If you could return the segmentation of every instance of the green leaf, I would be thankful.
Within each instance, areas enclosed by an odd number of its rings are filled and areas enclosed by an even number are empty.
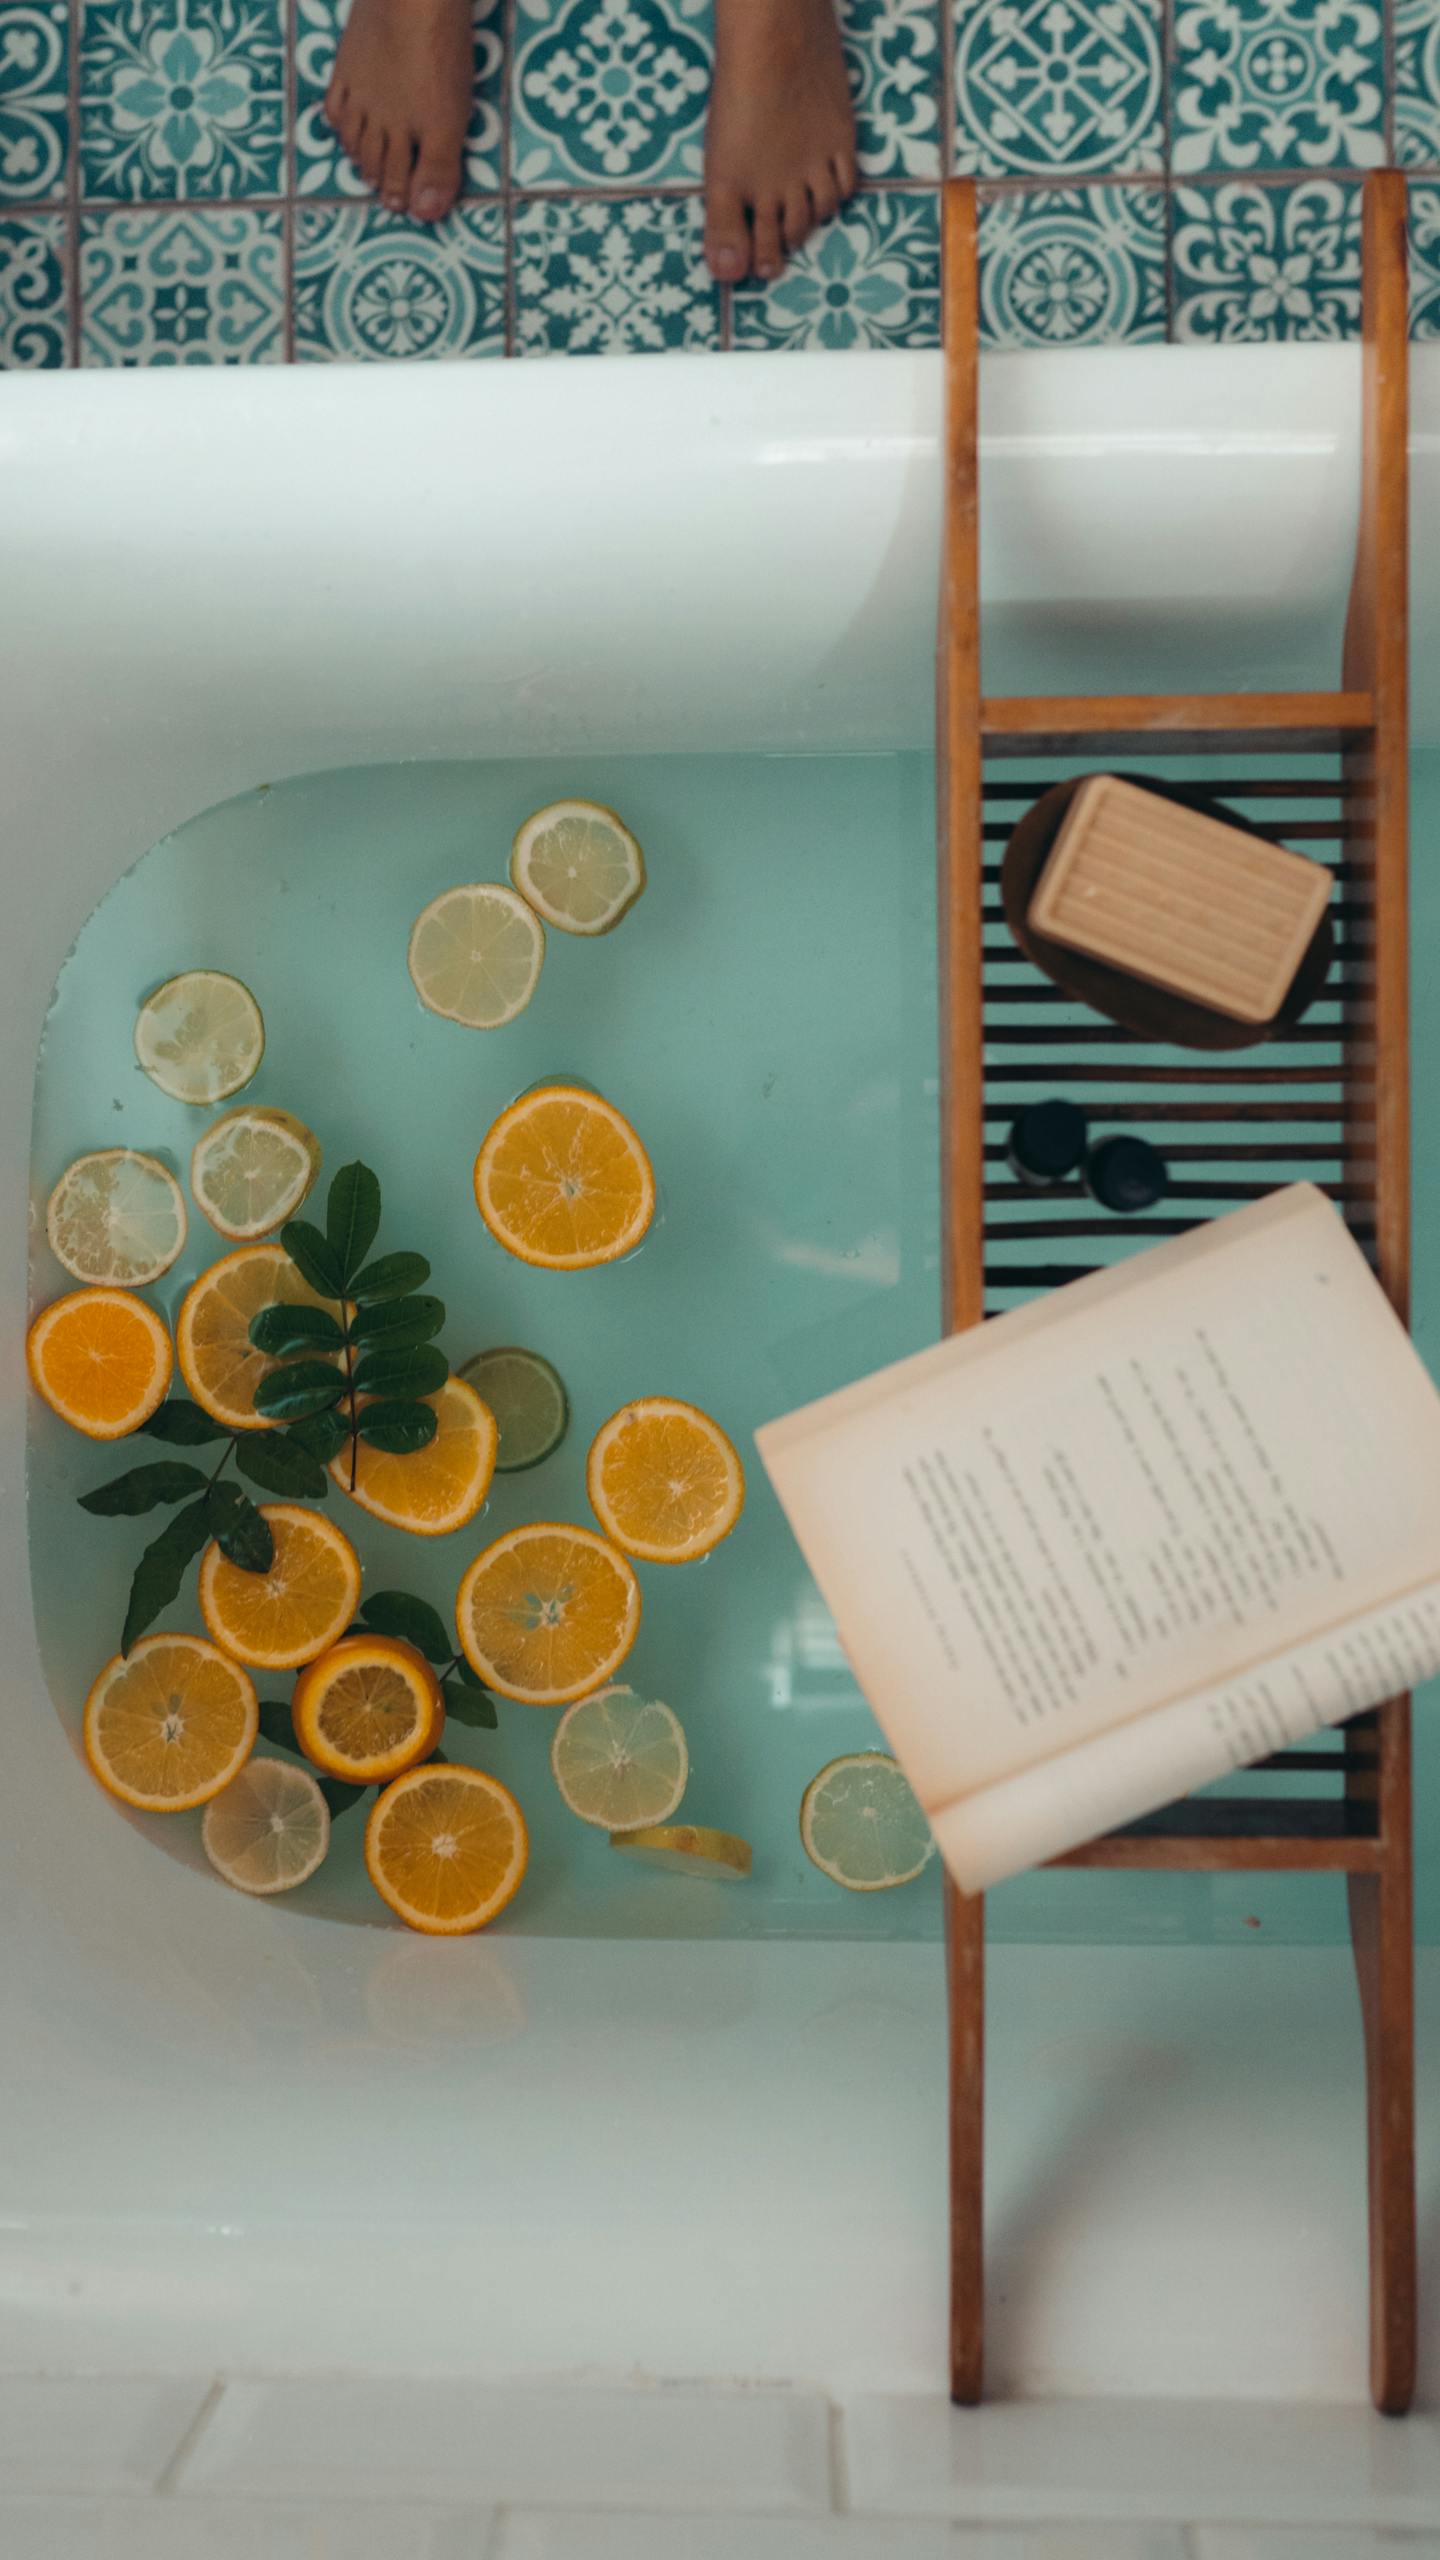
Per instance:
[[[269,1524],[246,1494],[232,1482],[212,1485],[206,1498],[212,1535],[226,1558],[244,1572],[262,1574],[268,1572],[274,1560],[274,1538]]]
[[[187,1567],[211,1535],[208,1496],[180,1511],[144,1550],[133,1576],[120,1649],[127,1656],[137,1638],[177,1595]]]
[[[262,1737],[270,1744],[282,1747],[305,1757],[296,1738],[290,1705],[283,1701],[260,1702],[259,1711],[259,1730]]]
[[[488,1694],[484,1683],[475,1672],[462,1654],[455,1659],[451,1670],[446,1676],[458,1681],[467,1688],[482,1694]]]
[[[398,1252],[378,1259],[360,1270],[349,1284],[348,1295],[362,1306],[396,1298],[421,1289],[429,1278],[431,1267],[425,1257],[416,1253]]]
[[[280,1243],[307,1283],[323,1297],[339,1300],[344,1296],[343,1280],[326,1238],[308,1221],[290,1220],[280,1229]]]
[[[261,1309],[248,1328],[252,1344],[270,1357],[285,1359],[303,1351],[340,1350],[345,1336],[339,1322],[323,1308],[280,1303]]]
[[[207,1479],[200,1469],[176,1461],[161,1461],[131,1470],[79,1497],[80,1507],[97,1516],[134,1516],[205,1490]]]
[[[328,1409],[292,1422],[284,1434],[285,1442],[299,1446],[326,1466],[349,1441],[348,1425],[337,1411]]]
[[[376,1634],[398,1638],[411,1644],[431,1662],[449,1662],[454,1651],[452,1639],[437,1611],[424,1600],[402,1591],[385,1590],[367,1595],[360,1612],[366,1626]]]
[[[215,1420],[196,1405],[182,1398],[172,1398],[160,1406],[147,1422],[139,1427],[143,1433],[174,1445],[198,1446],[231,1436],[230,1426]]]
[[[320,1778],[319,1785],[333,1819],[343,1814],[369,1791],[365,1788],[335,1779]]]
[[[365,1261],[379,1229],[381,1214],[381,1193],[377,1176],[358,1160],[340,1168],[332,1180],[328,1194],[326,1227],[328,1245],[346,1290]]]
[[[361,1309],[352,1326],[354,1341],[371,1349],[401,1349],[428,1343],[446,1323],[444,1302],[432,1295],[410,1295]]]
[[[291,1421],[326,1411],[338,1404],[345,1393],[345,1382],[340,1372],[326,1362],[300,1361],[268,1373],[256,1387],[254,1401],[256,1410],[272,1420]]]
[[[432,1345],[420,1345],[396,1349],[387,1344],[371,1351],[357,1365],[353,1382],[357,1392],[378,1396],[417,1398],[432,1395],[445,1385],[449,1375],[449,1363],[444,1353]]]
[[[357,1426],[358,1435],[370,1445],[388,1454],[411,1454],[428,1444],[436,1435],[438,1423],[432,1406],[407,1401],[375,1402],[360,1414]]]
[[[496,1729],[499,1723],[496,1709],[490,1694],[456,1686],[442,1682],[442,1696],[448,1718],[473,1729]]]
[[[270,1432],[244,1434],[238,1442],[235,1463],[243,1475],[268,1493],[284,1498],[310,1501],[325,1499],[330,1484],[323,1465],[315,1454],[286,1433]]]

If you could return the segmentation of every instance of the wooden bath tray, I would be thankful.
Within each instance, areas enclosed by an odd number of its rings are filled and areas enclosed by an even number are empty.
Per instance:
[[[1094,1265],[1099,1238],[1166,1235],[1303,1175],[1335,1197],[1403,1318],[1409,1294],[1407,847],[1407,288],[1404,179],[1385,170],[1366,176],[1363,207],[1363,414],[1359,534],[1338,689],[1311,693],[985,699],[981,691],[977,541],[977,286],[975,189],[952,181],[944,201],[945,518],[938,668],[946,1326],[959,1330],[1037,1287],[1061,1285]],[[1008,934],[999,897],[999,855],[1021,810],[1051,781],[1115,758],[1135,769],[1204,758],[1204,783],[1251,821],[1331,865],[1336,959],[1326,988],[1286,1040],[1240,1059],[1150,1048],[1097,1017],[1068,1021],[1065,997],[1026,962]],[[1413,2397],[1416,2323],[1410,1703],[1399,1698],[1264,1764],[1275,1791],[1193,1797],[1056,1862],[1081,1868],[1328,1871],[1345,1876],[1364,2030],[1368,2129],[1371,2392],[1378,2409],[1402,2413]],[[951,2392],[958,2403],[982,2396],[984,1902],[949,1889],[946,1908],[950,2024]],[[1075,1187],[1036,1207],[1006,1169],[1004,1131],[1020,1106],[1055,1091],[1085,1105],[1106,1128],[1138,1128],[1163,1148],[1173,1178],[1162,1216],[1115,1220]],[[1026,779],[1004,775],[1022,757]]]

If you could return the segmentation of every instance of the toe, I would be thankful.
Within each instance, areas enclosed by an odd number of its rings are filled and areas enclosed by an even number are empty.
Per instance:
[[[792,255],[801,248],[813,228],[814,216],[808,191],[804,185],[793,186],[787,193],[783,214],[783,237],[786,251]]]
[[[734,282],[742,279],[749,270],[751,243],[743,199],[738,188],[716,185],[707,191],[704,254],[713,275],[722,282]]]
[[[855,192],[858,182],[858,171],[853,152],[847,148],[833,155],[832,168],[839,198],[842,202]]]
[[[334,130],[339,131],[344,120],[344,112],[348,94],[347,86],[338,76],[333,77],[325,94],[321,110],[324,121]]]
[[[756,276],[762,280],[773,279],[781,273],[784,261],[781,226],[781,209],[777,202],[755,205],[753,216],[753,265]]]
[[[377,121],[366,118],[363,124],[355,154],[362,175],[370,187],[378,188],[383,168],[386,143],[385,127]]]
[[[404,213],[408,205],[414,157],[414,141],[409,132],[391,131],[387,140],[379,185],[380,197],[388,210],[397,213]]]
[[[439,222],[449,213],[459,193],[463,136],[459,129],[421,138],[409,194],[409,208],[413,217],[424,222]]]
[[[815,221],[820,224],[828,222],[836,212],[839,201],[839,192],[833,171],[827,168],[814,171],[809,181],[809,190]]]

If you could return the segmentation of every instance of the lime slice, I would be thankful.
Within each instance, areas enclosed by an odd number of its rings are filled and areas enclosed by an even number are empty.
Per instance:
[[[272,1758],[251,1758],[226,1788],[207,1805],[202,1825],[202,1845],[212,1866],[227,1882],[254,1896],[285,1892],[306,1881],[321,1866],[330,1842],[330,1813],[320,1786],[310,1770]]]
[[[568,1427],[569,1409],[565,1388],[555,1368],[542,1356],[521,1346],[504,1346],[479,1353],[463,1364],[459,1373],[494,1414],[499,1436],[495,1463],[497,1471],[516,1472],[536,1466],[560,1444]]]
[[[51,1193],[47,1207],[47,1230],[51,1248],[67,1272],[84,1283],[141,1288],[157,1279],[174,1263],[185,1243],[188,1223],[183,1195],[173,1175],[154,1157],[123,1148],[85,1154],[69,1166]]]
[[[743,1880],[751,1874],[752,1853],[749,1843],[739,1837],[710,1828],[687,1825],[665,1825],[639,1828],[612,1834],[610,1846],[660,1869],[698,1880],[727,1881]]]
[[[592,937],[610,931],[640,896],[646,885],[645,865],[639,844],[612,810],[583,799],[553,803],[532,815],[520,828],[512,848],[509,873],[516,887],[546,923],[571,933]]]
[[[423,1005],[440,1016],[472,1028],[493,1030],[510,1022],[528,1005],[539,979],[544,957],[544,932],[529,904],[513,890],[495,882],[453,888],[435,899],[416,919],[409,942],[408,968]]]
[[[206,1106],[226,1098],[252,1080],[264,1054],[264,1021],[253,995],[239,980],[211,970],[196,970],[169,979],[144,1002],[135,1027],[135,1048],[140,1064],[165,1094],[183,1102]]]
[[[191,1191],[204,1216],[223,1237],[244,1243],[268,1235],[294,1214],[312,1187],[320,1168],[321,1150],[312,1132],[294,1116],[279,1110],[241,1107],[220,1118],[198,1141],[191,1157]]]
[[[872,1751],[840,1757],[828,1764],[809,1785],[802,1800],[800,1822],[802,1845],[814,1864],[836,1883],[856,1892],[883,1891],[913,1881],[928,1864],[936,1846],[928,1824],[899,1765],[886,1753]]]
[[[690,1766],[683,1729],[671,1709],[657,1701],[644,1701],[630,1687],[616,1684],[579,1701],[564,1712],[552,1742],[551,1763],[557,1786],[568,1808],[582,1820],[613,1833],[666,1822],[682,1800]]]

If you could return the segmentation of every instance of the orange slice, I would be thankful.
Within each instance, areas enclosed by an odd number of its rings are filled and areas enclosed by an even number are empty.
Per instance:
[[[60,1418],[93,1439],[114,1440],[136,1430],[154,1413],[167,1394],[174,1362],[169,1334],[159,1314],[124,1288],[83,1288],[54,1301],[31,1325],[26,1342],[27,1367],[36,1391]]]
[[[150,1811],[182,1811],[207,1803],[227,1786],[250,1757],[258,1732],[258,1701],[249,1675],[209,1642],[187,1634],[146,1635],[106,1665],[91,1688],[84,1711],[84,1748],[92,1772],[109,1792],[130,1805]]]
[[[681,1563],[707,1555],[734,1529],[743,1507],[745,1483],[739,1454],[720,1426],[698,1408],[675,1398],[649,1397],[625,1405],[603,1425],[592,1443],[587,1463],[587,1491],[599,1522],[608,1536],[631,1556],[654,1562]]]
[[[295,1503],[261,1505],[261,1514],[273,1531],[274,1557],[268,1574],[248,1572],[231,1563],[213,1541],[201,1558],[198,1587],[201,1611],[212,1638],[233,1658],[263,1669],[300,1668],[336,1644],[354,1614],[361,1588],[361,1564],[347,1536],[321,1513]]]
[[[463,1577],[456,1600],[456,1626],[462,1652],[485,1685],[512,1699],[543,1706],[567,1704],[610,1680],[633,1646],[641,1613],[640,1591],[632,1566],[612,1545],[592,1531],[566,1524],[540,1523],[512,1530],[485,1548]]]
[[[254,1348],[249,1339],[249,1324],[264,1307],[276,1303],[331,1307],[307,1285],[279,1243],[246,1245],[212,1265],[190,1286],[176,1320],[176,1347],[182,1375],[192,1398],[210,1415],[233,1429],[271,1428],[254,1409],[255,1388],[279,1363]]]
[[[444,1712],[437,1677],[416,1649],[397,1639],[362,1634],[344,1638],[303,1670],[293,1692],[292,1717],[296,1738],[309,1760],[328,1773],[358,1785],[386,1782],[430,1754],[444,1726]]]
[[[462,1764],[415,1768],[394,1780],[373,1805],[365,1830],[365,1858],[368,1875],[381,1897],[408,1926],[426,1934],[459,1935],[482,1928],[502,1911],[517,1891],[528,1864],[528,1835],[519,1804],[506,1788],[487,1774]]]
[[[498,1435],[495,1419],[475,1390],[456,1376],[427,1401],[437,1413],[437,1435],[424,1449],[407,1455],[392,1455],[359,1442],[354,1485],[351,1481],[351,1452],[348,1445],[329,1467],[333,1481],[375,1517],[418,1535],[438,1536],[455,1531],[472,1520],[485,1502],[494,1473]]]
[[[646,1234],[655,1210],[655,1182],[648,1155],[632,1126],[611,1104],[580,1086],[553,1082],[522,1095],[495,1121],[477,1157],[474,1176],[477,1205],[489,1230],[506,1249],[525,1262],[552,1270],[573,1270],[612,1262],[633,1249]]]

